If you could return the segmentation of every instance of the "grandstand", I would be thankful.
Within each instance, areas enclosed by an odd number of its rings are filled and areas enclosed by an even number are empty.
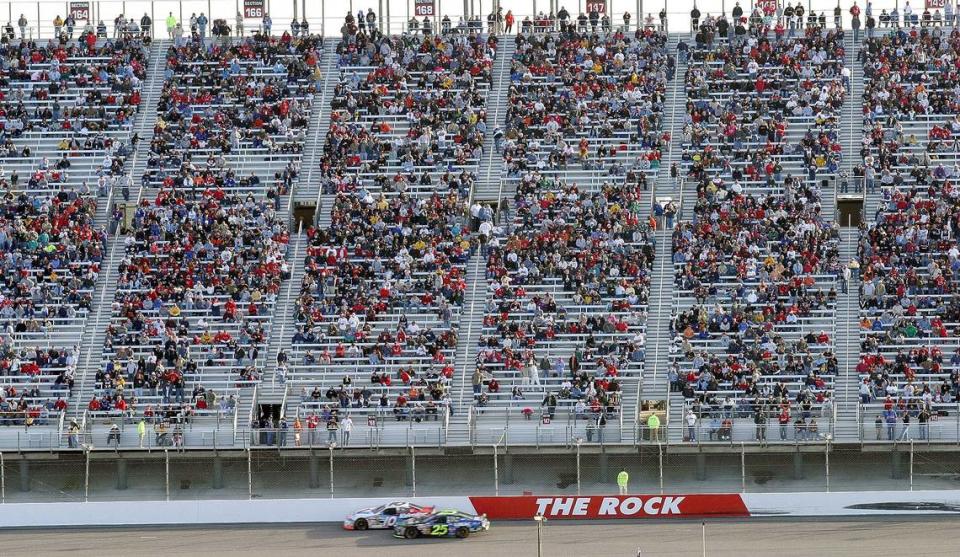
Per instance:
[[[528,32],[491,34],[484,27],[387,35],[345,20],[342,34],[153,39],[126,30],[114,41],[85,34],[28,47],[17,38],[1,43],[0,236],[5,274],[0,293],[0,448],[76,450],[120,432],[119,448],[357,447],[597,446],[808,445],[957,441],[960,382],[960,314],[955,299],[958,149],[955,63],[960,37],[954,27],[879,28],[869,39],[831,28],[797,28],[787,36],[757,17],[732,36],[721,22],[707,16],[694,34],[667,33],[653,25],[590,30],[545,19]]]

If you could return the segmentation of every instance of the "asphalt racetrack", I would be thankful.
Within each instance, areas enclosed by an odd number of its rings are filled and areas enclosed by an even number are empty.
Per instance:
[[[58,555],[102,557],[106,553],[128,555],[194,555],[277,556],[298,555],[350,557],[357,556],[398,557],[465,556],[524,557],[537,555],[537,535],[535,523],[495,522],[490,531],[465,540],[449,539],[397,540],[388,531],[346,532],[334,524],[270,525],[192,528],[168,527],[0,530],[0,555]],[[876,557],[898,553],[928,556],[960,556],[960,544],[956,535],[960,518],[880,517],[865,519],[760,519],[707,521],[705,531],[707,556],[863,556]],[[703,556],[701,521],[672,520],[660,521],[549,522],[543,526],[542,556],[589,556],[616,557],[657,556]]]

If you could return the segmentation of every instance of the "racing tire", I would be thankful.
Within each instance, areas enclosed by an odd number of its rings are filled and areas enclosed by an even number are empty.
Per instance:
[[[470,532],[469,528],[465,527],[466,526],[461,526],[456,529],[455,534],[456,537],[462,539],[469,537]]]
[[[404,529],[404,538],[409,539],[416,539],[419,535],[419,530],[415,527],[409,526]]]
[[[368,520],[361,518],[355,521],[354,525],[354,529],[358,531],[366,531],[369,527]]]

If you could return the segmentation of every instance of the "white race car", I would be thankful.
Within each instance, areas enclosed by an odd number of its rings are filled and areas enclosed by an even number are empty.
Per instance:
[[[429,513],[433,511],[433,507],[419,505],[407,502],[393,502],[384,505],[359,510],[347,516],[343,522],[343,528],[347,530],[393,529],[398,519]]]

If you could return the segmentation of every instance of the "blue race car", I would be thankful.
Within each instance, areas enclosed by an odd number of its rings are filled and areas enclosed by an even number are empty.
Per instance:
[[[394,527],[394,537],[409,539],[414,539],[421,536],[430,537],[449,537],[466,538],[472,533],[485,531],[489,530],[490,522],[486,517],[473,515],[454,510],[441,510],[429,514],[413,516],[397,521]]]

